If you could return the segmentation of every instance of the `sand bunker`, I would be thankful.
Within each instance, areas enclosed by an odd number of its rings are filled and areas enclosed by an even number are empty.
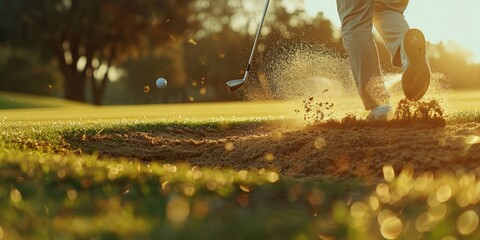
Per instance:
[[[293,130],[268,124],[247,128],[229,128],[207,127],[193,130],[187,127],[176,126],[157,132],[130,132],[119,134],[101,134],[79,137],[66,137],[72,147],[78,147],[87,152],[92,149],[104,156],[137,158],[145,161],[152,161],[174,163],[186,163],[191,165],[240,169],[264,168],[279,171],[284,177],[301,178],[327,178],[346,179],[359,178],[369,181],[376,181],[382,177],[382,167],[388,164],[399,170],[408,165],[413,166],[417,172],[432,171],[456,171],[460,169],[473,169],[480,166],[480,141],[468,140],[480,136],[480,122],[462,123],[446,123],[437,110],[441,111],[432,101],[413,107],[402,101],[396,115],[409,116],[404,109],[414,109],[413,113],[425,111],[422,106],[432,106],[428,111],[433,118],[416,120],[412,118],[379,123],[370,123],[348,116],[340,121],[330,121],[311,125],[299,130]]]

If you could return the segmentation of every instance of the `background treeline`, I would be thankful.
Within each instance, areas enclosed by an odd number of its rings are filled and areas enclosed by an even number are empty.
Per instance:
[[[242,94],[231,95],[226,91],[225,82],[242,76],[250,50],[263,2],[252,0],[38,0],[0,0],[0,91],[10,91],[62,97],[66,99],[97,104],[132,104],[235,100],[242,98]],[[275,91],[275,81],[270,64],[277,57],[282,58],[292,53],[301,46],[309,46],[314,53],[317,47],[341,59],[346,58],[339,32],[322,14],[312,18],[301,10],[287,11],[280,1],[274,1],[271,6],[255,61],[251,84],[261,85],[263,91]],[[443,73],[440,85],[455,89],[480,89],[480,64],[471,62],[472,54],[453,43],[430,44],[430,60],[433,71]],[[380,42],[380,55],[385,71],[392,72],[399,71],[390,66],[388,53]],[[166,89],[156,89],[154,83],[157,77],[164,77],[170,82]]]

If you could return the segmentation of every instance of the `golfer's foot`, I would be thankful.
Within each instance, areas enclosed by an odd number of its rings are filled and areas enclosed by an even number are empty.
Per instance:
[[[390,105],[388,104],[384,104],[386,105],[381,105],[376,107],[373,109],[372,109],[367,118],[368,121],[376,121],[387,120],[390,118],[392,111],[392,109]]]
[[[401,48],[402,66],[404,72],[402,78],[402,83],[403,91],[407,99],[414,101],[420,100],[425,94],[430,84],[430,79],[431,75],[430,68],[426,54],[426,50],[427,46],[425,38],[422,32],[417,29],[410,29],[405,34],[403,39]]]

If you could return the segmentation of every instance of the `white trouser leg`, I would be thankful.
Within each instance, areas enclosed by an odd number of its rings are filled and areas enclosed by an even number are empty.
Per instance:
[[[360,95],[367,110],[370,110],[380,105],[388,103],[389,97],[382,80],[377,49],[374,41],[372,32],[373,26],[374,0],[337,0],[337,5],[338,11],[342,25],[342,34],[345,48],[348,53],[352,71]]]
[[[386,46],[391,54],[392,64],[397,67],[403,67],[400,58],[400,48],[402,40],[404,35],[410,28],[403,14],[408,4],[408,0],[375,0],[374,7],[373,22],[375,27],[377,31],[381,36],[384,41]]]

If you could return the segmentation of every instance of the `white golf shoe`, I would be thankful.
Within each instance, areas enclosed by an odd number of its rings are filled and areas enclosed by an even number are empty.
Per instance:
[[[367,120],[370,121],[378,121],[387,120],[391,117],[392,113],[392,109],[390,105],[388,104],[384,104],[386,105],[382,105],[378,106],[371,110],[371,111],[367,117]]]
[[[430,68],[426,54],[427,44],[423,33],[417,29],[410,29],[405,34],[402,42],[401,49],[402,69],[403,67],[402,85],[404,94],[406,98],[412,101],[418,101],[424,96],[430,84],[430,79],[431,75]]]

